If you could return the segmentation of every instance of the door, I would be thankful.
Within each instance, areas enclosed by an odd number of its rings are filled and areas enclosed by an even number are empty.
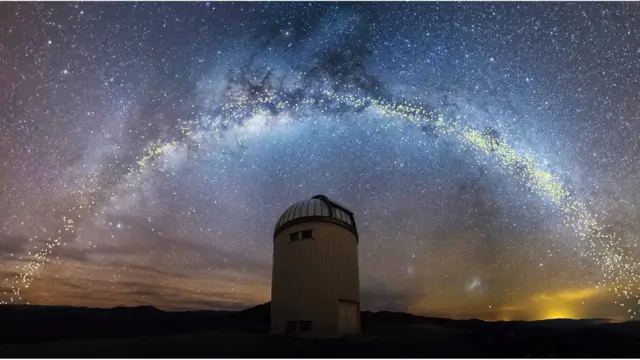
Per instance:
[[[346,300],[338,300],[338,328],[340,334],[353,334],[358,332],[359,306],[358,302]]]

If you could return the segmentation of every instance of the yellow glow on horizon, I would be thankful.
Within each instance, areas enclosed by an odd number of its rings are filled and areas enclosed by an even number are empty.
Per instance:
[[[536,294],[520,299],[516,299],[509,304],[495,305],[487,307],[468,304],[459,304],[460,309],[456,312],[444,311],[449,308],[446,304],[450,304],[450,300],[447,296],[422,298],[412,305],[412,312],[418,315],[448,317],[460,319],[477,318],[489,321],[529,321],[555,319],[578,319],[593,316],[586,312],[588,308],[584,306],[584,302],[590,300],[596,300],[608,294],[605,289],[594,287],[567,289],[554,292],[545,292]]]
[[[572,309],[565,307],[560,307],[554,308],[552,307],[544,312],[540,317],[539,320],[560,319],[573,319],[580,318],[578,315],[577,317],[575,313]]]
[[[533,302],[532,307],[539,310],[539,314],[538,318],[542,320],[547,319],[574,319],[584,317],[584,314],[580,314],[580,304],[585,300],[595,298],[604,294],[602,289],[594,287],[588,288],[573,289],[552,293],[542,293],[532,297]]]
[[[520,298],[517,306],[480,310],[485,304],[471,308],[466,300],[462,300],[461,306],[469,306],[471,313],[487,318],[520,319],[523,315],[532,319],[578,316],[579,302],[586,299],[593,298],[608,290],[618,296],[628,299],[635,297],[640,279],[637,275],[638,261],[626,253],[624,247],[619,246],[619,239],[615,233],[607,233],[602,225],[595,221],[598,217],[590,212],[587,205],[574,197],[559,177],[555,176],[529,154],[519,151],[506,141],[488,135],[483,131],[467,126],[460,118],[448,119],[438,110],[405,103],[388,102],[374,98],[328,92],[321,99],[306,98],[299,104],[280,99],[270,92],[255,100],[251,100],[243,94],[234,97],[235,102],[224,103],[222,116],[213,123],[188,122],[182,124],[182,135],[186,137],[193,131],[204,131],[218,136],[223,128],[234,128],[243,127],[252,132],[262,131],[264,126],[264,114],[269,114],[261,106],[268,104],[281,111],[298,111],[301,105],[322,105],[326,102],[335,102],[339,104],[367,108],[387,117],[402,119],[417,126],[431,125],[437,134],[453,136],[458,142],[461,150],[472,150],[472,156],[481,162],[490,157],[497,161],[501,172],[516,179],[529,186],[534,192],[553,202],[564,215],[564,224],[575,231],[575,235],[585,243],[584,255],[602,268],[603,278],[596,281],[602,288],[577,289],[551,294],[543,293],[527,298]],[[20,291],[29,287],[34,278],[38,274],[55,247],[61,246],[65,243],[60,235],[56,235],[34,257],[36,261],[29,260],[20,272],[20,280],[13,289],[12,301],[21,299]],[[130,169],[129,175],[135,175],[155,165],[157,159],[185,145],[180,139],[166,142],[160,140],[149,145],[139,158],[136,165]],[[450,299],[442,300],[424,299],[417,304],[425,311],[450,307]],[[71,235],[75,234],[79,225],[75,225],[73,219],[63,216],[61,222],[64,231]],[[96,192],[93,198],[88,199],[92,204],[101,193]],[[79,223],[82,214],[74,214],[75,222]],[[77,209],[74,205],[71,211],[82,208],[81,204]],[[630,309],[630,316],[637,314]]]

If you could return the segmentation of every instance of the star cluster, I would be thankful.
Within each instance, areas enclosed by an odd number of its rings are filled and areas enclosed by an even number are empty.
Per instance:
[[[629,3],[196,3],[1,3],[0,12],[0,302],[9,303],[62,304],[90,306],[153,305],[163,309],[242,308],[269,300],[273,225],[291,203],[324,193],[353,209],[360,231],[360,263],[363,307],[441,316],[493,319],[536,319],[554,317],[588,317],[633,318],[640,307],[640,100],[640,27],[637,4]]]

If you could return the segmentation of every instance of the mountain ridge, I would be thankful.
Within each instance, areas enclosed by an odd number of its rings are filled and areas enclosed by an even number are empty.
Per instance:
[[[109,308],[65,305],[42,305],[20,304],[6,304],[0,305],[0,317],[5,311],[30,310],[87,311],[98,312],[133,312],[141,314],[161,314],[211,314],[235,316],[256,316],[264,318],[270,318],[270,302],[256,305],[240,310],[203,309],[185,310],[163,310],[150,305],[126,306],[117,306]],[[369,310],[365,310],[361,312],[363,318],[368,317],[375,317],[398,321],[403,320],[407,322],[436,321],[473,322],[496,323],[534,323],[567,322],[587,322],[608,323],[615,321],[609,318],[593,318],[575,319],[565,318],[530,320],[486,320],[474,318],[464,319],[456,319],[443,317],[420,315],[406,312],[383,310],[375,311]],[[621,322],[640,322],[631,320]]]
[[[166,311],[150,306],[116,307],[107,309],[69,306],[0,305],[0,321],[9,331],[0,338],[0,353],[34,357],[68,354],[72,357],[119,357],[135,353],[151,357],[262,357],[266,355],[280,357],[430,357],[519,357],[526,356],[565,357],[574,356],[637,357],[640,353],[636,345],[640,337],[640,322],[615,323],[600,319],[558,319],[534,321],[487,321],[475,319],[463,320],[423,316],[400,312],[384,311],[365,311],[361,313],[362,335],[356,339],[296,339],[270,335],[270,302],[237,311],[214,310]]]

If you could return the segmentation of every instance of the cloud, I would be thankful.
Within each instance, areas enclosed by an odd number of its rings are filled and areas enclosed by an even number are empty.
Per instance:
[[[595,288],[585,288],[581,289],[575,289],[569,290],[553,293],[542,293],[534,295],[532,298],[533,301],[547,301],[551,302],[564,301],[580,301],[590,299],[604,295],[603,289]]]
[[[128,262],[133,266],[138,266],[140,270],[146,269],[162,275],[168,275],[164,272],[169,267],[173,270],[184,272],[201,271],[205,269],[241,269],[245,273],[260,277],[267,276],[271,271],[271,266],[269,262],[253,258],[244,254],[205,244],[193,242],[188,239],[170,236],[171,230],[168,226],[165,230],[158,226],[154,232],[148,224],[146,219],[142,220],[132,216],[118,216],[111,219],[128,229],[122,235],[123,241],[117,245],[104,245],[88,250],[88,256],[106,256],[112,258],[127,258],[133,255],[141,259],[145,259],[145,262],[138,261]],[[169,263],[166,258],[180,258],[180,256],[188,258],[188,262]]]
[[[392,289],[388,284],[380,282],[371,283],[371,282],[361,287],[361,300],[363,309],[376,311],[380,310],[393,311],[399,311],[406,312],[410,311],[412,307],[423,295],[417,292],[407,291],[406,289],[398,290]]]
[[[32,254],[43,247],[45,242],[38,240],[30,241],[27,236],[23,236],[0,234],[0,259],[6,261],[10,260],[12,261],[23,262],[30,258],[29,255],[30,247]],[[55,256],[63,260],[67,260],[86,261],[88,258],[85,252],[71,245],[69,245],[56,249]]]
[[[177,277],[170,273],[161,276],[156,273],[151,276],[139,267],[127,266],[127,271],[120,272],[118,281],[110,280],[108,274],[123,265],[114,263],[113,268],[105,268],[105,264],[91,262],[83,265],[82,280],[74,274],[69,278],[44,276],[32,284],[28,293],[23,294],[26,301],[35,301],[31,297],[38,296],[38,302],[53,305],[61,305],[105,307],[141,305],[151,305],[160,309],[171,310],[221,309],[234,310],[245,308],[268,301],[270,293],[270,284],[259,279],[241,280],[221,277],[214,274],[205,274]]]
[[[244,272],[258,275],[271,272],[271,263],[216,246],[195,242],[187,238],[172,236],[172,230],[170,225],[163,226],[161,220],[152,228],[149,224],[147,219],[127,215],[109,216],[108,221],[114,223],[119,223],[123,229],[116,243],[110,242],[102,244],[95,244],[91,247],[83,248],[70,244],[58,249],[55,254],[62,260],[73,260],[81,262],[98,262],[102,259],[108,259],[109,264],[115,267],[127,266],[142,271],[154,272],[160,276],[171,275],[166,270],[166,265],[173,265],[170,267],[188,271],[195,271],[208,268],[242,268]],[[0,255],[5,251],[22,249],[19,240],[13,240],[4,246],[0,246]],[[189,262],[167,261],[168,258],[188,258]],[[114,261],[122,262],[115,265]]]
[[[29,239],[25,236],[17,236],[5,234],[0,234],[0,258],[5,260],[10,257],[13,258],[27,253],[27,246],[29,243]]]
[[[242,253],[165,234],[172,234],[171,225],[156,225],[153,232],[147,220],[132,216],[113,216],[109,219],[121,224],[124,229],[116,242],[82,248],[77,242],[58,248],[51,258],[46,272],[39,274],[27,291],[21,292],[25,301],[35,301],[53,304],[87,305],[103,307],[122,305],[147,304],[166,309],[182,310],[210,308],[239,309],[268,301],[269,293],[271,265],[268,260],[255,259]],[[18,256],[27,255],[29,242],[27,238],[2,234],[0,238],[0,256],[4,261],[13,253],[14,263],[18,261]],[[6,282],[0,284],[6,296],[11,293],[10,282],[21,275],[8,265],[0,270],[0,275]],[[82,269],[82,274],[74,270],[79,262]]]
[[[163,234],[170,234],[170,226],[152,231],[146,220],[131,216],[117,216],[110,219],[122,225],[123,231],[118,244],[109,243],[85,249],[78,248],[71,244],[59,249],[56,254],[59,259],[48,267],[48,272],[40,275],[23,297],[29,301],[31,295],[47,298],[49,303],[106,307],[121,305],[148,304],[164,309],[178,310],[219,308],[226,309],[239,309],[268,301],[271,269],[270,262],[252,258],[244,254]],[[69,261],[82,262],[82,278],[67,265]],[[2,248],[6,250],[21,250],[19,239],[13,239]]]
[[[82,262],[89,260],[89,253],[72,245],[66,245],[68,246],[63,246],[58,249],[55,254],[59,259],[66,260],[72,260]]]

